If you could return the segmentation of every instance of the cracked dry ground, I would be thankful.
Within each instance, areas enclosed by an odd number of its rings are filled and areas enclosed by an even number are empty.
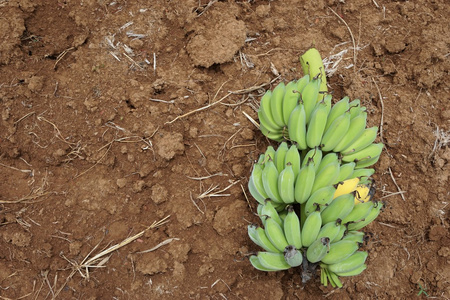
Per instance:
[[[324,299],[411,299],[419,296],[449,299],[449,151],[449,6],[444,0],[428,1],[291,1],[93,1],[49,1],[9,0],[0,2],[0,299]],[[318,277],[303,286],[297,269],[267,274],[253,269],[245,256],[258,248],[247,237],[246,224],[259,221],[255,213],[256,202],[244,195],[252,163],[269,143],[243,113],[255,118],[260,94],[277,83],[302,77],[297,57],[314,44],[325,58],[337,63],[328,81],[335,101],[346,95],[360,99],[368,109],[369,126],[381,125],[386,149],[376,167],[377,197],[387,201],[387,209],[368,229],[372,235],[365,247],[369,252],[368,269],[359,276],[343,279],[344,289],[321,288]],[[133,236],[131,242],[93,262],[96,254]],[[73,272],[86,257],[89,265],[103,266]],[[169,215],[166,223],[157,228],[144,229]]]

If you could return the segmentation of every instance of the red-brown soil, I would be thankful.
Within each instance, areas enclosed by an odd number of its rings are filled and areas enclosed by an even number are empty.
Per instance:
[[[2,0],[0,10],[0,299],[323,299],[411,299],[428,296],[438,300],[450,298],[449,187],[449,57],[450,7],[445,0],[411,1],[362,0],[276,1],[129,1],[60,0],[56,1]],[[247,224],[259,221],[255,213],[256,202],[244,194],[252,163],[269,143],[243,113],[257,119],[256,110],[261,93],[278,83],[302,77],[298,56],[315,44],[325,59],[344,51],[328,83],[336,101],[345,95],[360,99],[368,109],[369,126],[381,126],[380,140],[387,145],[376,168],[377,198],[387,202],[387,209],[368,228],[372,236],[365,247],[369,252],[368,269],[359,276],[343,279],[344,289],[321,288],[319,277],[303,286],[297,269],[267,274],[253,269],[245,256],[258,249],[247,237]],[[103,250],[147,229],[152,223],[170,215],[167,223],[145,232],[130,243],[92,263],[103,268],[76,269]],[[143,253],[163,242],[156,250]]]

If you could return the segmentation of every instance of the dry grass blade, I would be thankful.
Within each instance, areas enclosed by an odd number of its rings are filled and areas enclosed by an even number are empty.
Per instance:
[[[245,117],[247,117],[252,124],[259,129],[260,127],[261,126],[257,123],[259,122],[257,122],[244,111],[241,113],[243,113]]]
[[[353,61],[354,59],[353,66],[353,67],[356,72],[356,64],[357,60],[356,55],[357,48],[356,50],[356,45],[355,41],[354,36],[349,26],[345,20],[330,7],[328,7],[339,19],[340,20],[344,23],[348,30],[350,34],[353,46]]]
[[[403,201],[407,201],[406,200],[403,194],[405,192],[401,191],[401,190],[394,177],[390,167],[387,169],[389,170],[390,176],[393,182],[397,188],[399,193],[403,200]]]
[[[258,86],[255,86],[244,89],[232,91],[229,91],[229,93],[234,94],[244,94],[258,90],[273,83],[278,80],[281,76],[282,75],[278,75],[278,76],[271,80],[270,82],[262,84]]]
[[[136,252],[140,254],[142,253],[146,253],[154,251],[161,247],[170,243],[175,240],[181,240],[178,238],[169,238],[171,239],[167,239],[160,243],[154,247],[153,247],[150,249],[138,252]]]

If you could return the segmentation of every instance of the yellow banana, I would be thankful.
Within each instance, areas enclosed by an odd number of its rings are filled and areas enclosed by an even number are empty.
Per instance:
[[[375,192],[375,187],[372,185],[359,184],[356,189],[355,201],[355,205],[360,203],[364,203],[370,201],[372,198]]]
[[[306,202],[310,196],[311,192],[315,179],[315,167],[312,158],[310,158],[306,165],[302,167],[297,177],[294,189],[294,197],[296,202],[302,204]]]
[[[276,221],[269,217],[267,217],[265,225],[265,231],[266,235],[271,243],[281,252],[284,251],[285,247],[288,246],[288,242],[286,240],[283,229],[282,228]]]
[[[290,245],[285,248],[284,255],[285,261],[292,267],[297,267],[301,265],[303,260],[303,256],[301,252],[293,246],[291,245]]]
[[[349,194],[345,194],[338,197],[333,200],[321,213],[322,220],[323,224],[329,223],[330,222],[334,222],[338,219],[343,219],[353,210],[354,206],[354,193]]]
[[[298,104],[300,98],[300,94],[297,90],[297,81],[291,81],[286,85],[285,89],[285,93],[283,99],[283,107],[282,105],[283,111],[283,115],[284,125],[288,125],[289,118],[291,113]]]
[[[294,173],[292,163],[288,162],[286,167],[279,173],[278,180],[278,189],[279,195],[283,202],[288,203],[294,203],[295,201],[294,194],[295,188],[295,175]],[[296,147],[295,150],[297,151]]]
[[[296,143],[298,150],[302,150],[307,148],[306,139],[306,116],[303,104],[298,104],[294,109],[290,115],[288,123],[288,130],[289,138]]]
[[[339,182],[337,185],[336,191],[333,198],[334,199],[342,195],[354,192],[357,188],[358,184],[360,180],[359,178],[354,178]]]
[[[321,238],[317,238],[308,248],[306,252],[306,256],[307,260],[311,263],[316,263],[320,261],[324,258],[328,251],[330,247],[330,239],[327,237],[323,237]]]
[[[302,247],[301,232],[300,220],[296,213],[295,212],[293,206],[288,206],[287,210],[287,214],[284,220],[284,234],[288,243],[288,244],[293,246],[297,249],[301,249]]]
[[[322,221],[320,211],[316,211],[311,213],[307,216],[302,228],[301,234],[302,242],[303,247],[308,247],[316,240],[322,224]]]
[[[314,148],[319,146],[323,136],[325,127],[325,123],[327,119],[327,105],[322,101],[318,103],[314,109],[311,114],[310,120],[307,127],[306,140],[307,144],[309,148]]]
[[[358,250],[359,246],[356,242],[342,240],[337,242],[333,243],[330,244],[329,252],[321,259],[322,262],[329,265],[338,263],[348,258],[349,257]]]
[[[262,267],[266,269],[273,270],[286,270],[290,268],[291,266],[285,261],[283,253],[263,252],[257,252],[257,257]]]
[[[285,92],[285,84],[281,81],[273,90],[272,95],[270,99],[270,107],[273,118],[273,119],[277,125],[281,128],[288,124],[284,124],[283,113],[283,99]]]

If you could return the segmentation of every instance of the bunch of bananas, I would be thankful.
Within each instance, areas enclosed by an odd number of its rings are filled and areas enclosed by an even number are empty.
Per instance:
[[[318,265],[321,271],[321,282],[326,286],[329,282],[334,287],[343,287],[339,277],[359,275],[366,267],[365,263],[368,253],[359,249],[365,239],[365,234],[360,230],[373,221],[381,212],[384,204],[373,199],[374,192],[371,177],[375,170],[369,167],[378,161],[383,147],[383,143],[374,143],[378,131],[377,127],[366,128],[367,112],[358,99],[351,101],[346,97],[332,105],[332,97],[327,93],[321,60],[307,60],[302,57],[302,65],[306,75],[300,79],[287,84],[281,83],[262,97],[258,114],[261,132],[270,139],[281,142],[277,149],[270,145],[254,165],[249,179],[248,188],[251,194],[258,202],[258,214],[263,226],[252,224],[248,226],[248,235],[253,242],[264,249],[249,257],[251,263],[256,269],[264,271],[276,271],[302,266],[304,283],[308,278],[307,271],[314,271]]]

